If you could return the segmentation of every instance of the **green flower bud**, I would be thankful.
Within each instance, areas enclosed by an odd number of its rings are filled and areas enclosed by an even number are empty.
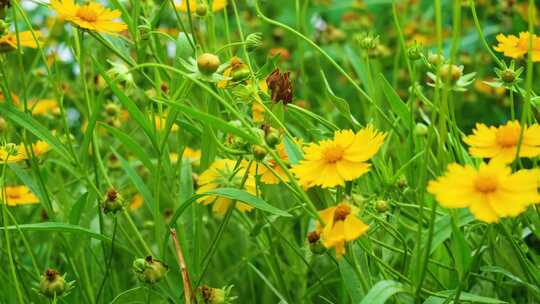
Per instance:
[[[208,9],[206,4],[204,3],[199,3],[196,8],[195,12],[197,16],[202,17],[206,16]]]
[[[133,269],[136,274],[139,281],[149,284],[154,284],[162,280],[166,275],[168,271],[168,266],[164,264],[159,260],[155,259],[151,256],[147,256],[146,258],[142,258],[136,259],[133,263]]]
[[[124,205],[124,201],[123,199],[118,192],[114,189],[109,189],[106,194],[101,204],[102,209],[105,214],[112,213],[114,214],[123,209]]]
[[[389,203],[384,200],[378,200],[375,204],[375,208],[379,213],[383,213],[389,210]]]
[[[419,136],[423,136],[427,135],[428,131],[428,127],[425,124],[421,123],[417,123],[415,126],[414,130],[414,134]]]
[[[307,236],[309,244],[310,251],[314,254],[319,255],[324,254],[327,250],[325,246],[322,243],[320,239],[320,233],[316,231],[313,231],[307,234],[309,235]]]
[[[242,67],[233,71],[231,75],[233,81],[237,82],[245,79],[250,76],[251,73],[249,67],[245,66]]]
[[[254,51],[255,49],[259,48],[262,44],[262,34],[260,33],[250,33],[246,38],[246,48],[248,52]]]
[[[408,57],[411,61],[415,61],[421,59],[422,57],[422,50],[421,46],[415,43],[415,44],[408,48],[407,53]]]
[[[235,297],[231,297],[230,292],[233,286],[232,285],[227,287],[219,288],[212,288],[205,285],[199,288],[200,292],[197,296],[200,300],[200,302],[208,304],[228,304],[233,303],[231,302],[237,298]]]
[[[456,65],[445,64],[440,67],[439,71],[441,79],[442,79],[447,82],[454,83],[463,75],[462,68]]]
[[[438,54],[434,53],[430,53],[428,56],[428,59],[427,59],[430,64],[434,66],[438,66],[444,63],[445,59],[443,55]]]
[[[281,142],[281,135],[279,131],[274,128],[270,127],[266,132],[265,139],[266,143],[271,147],[273,148],[278,144]]]
[[[197,58],[197,65],[200,72],[204,74],[209,75],[217,71],[221,63],[219,57],[213,54],[208,53],[204,53]]]
[[[512,69],[507,69],[502,72],[501,78],[505,83],[509,83],[509,84],[513,83],[516,79],[517,77],[516,72]]]
[[[6,33],[9,27],[9,24],[4,20],[0,19],[0,35],[2,35]]]
[[[255,159],[260,161],[264,159],[266,157],[267,153],[266,149],[263,147],[259,145],[253,145],[252,150],[253,155]]]
[[[115,117],[120,114],[121,110],[120,105],[119,107],[116,103],[110,102],[105,105],[105,111],[106,115],[113,117]]]
[[[57,298],[62,296],[68,293],[72,289],[74,282],[65,282],[65,273],[62,277],[57,270],[51,269],[47,269],[42,276],[39,286],[39,293],[48,298]]]

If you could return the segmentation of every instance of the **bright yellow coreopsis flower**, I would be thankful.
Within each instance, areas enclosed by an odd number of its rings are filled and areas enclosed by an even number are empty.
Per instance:
[[[227,5],[227,0],[213,0],[211,5],[212,9],[212,12],[216,12],[221,10],[225,8]],[[189,0],[189,7],[191,12],[195,12],[200,2],[201,1],[205,1],[207,0]],[[182,12],[186,12],[188,11],[187,0],[180,0],[180,2],[177,6],[178,9]]]
[[[362,235],[368,230],[369,226],[362,221],[357,215],[359,211],[357,207],[351,205],[346,203],[341,203],[336,206],[322,210],[318,213],[325,224],[318,223],[317,230],[320,234],[323,245],[327,248],[335,247],[336,251],[336,255],[339,259],[345,252],[345,243],[355,240]]]
[[[211,190],[227,187],[230,188],[241,188],[241,182],[246,172],[246,163],[242,162],[235,172],[236,161],[227,159],[221,159],[215,161],[208,169],[201,174],[198,180],[199,187],[196,193],[201,194]],[[227,212],[232,202],[231,199],[219,196],[207,195],[197,201],[206,205],[213,204],[212,211],[221,216]],[[254,177],[250,174],[247,178],[242,188],[249,193],[256,195]],[[248,211],[254,208],[247,204],[240,202],[236,202],[236,208],[241,211]]]
[[[513,161],[516,156],[521,132],[521,127],[518,121],[509,121],[505,125],[497,127],[492,126],[488,127],[483,124],[477,124],[473,134],[464,138],[464,142],[470,146],[469,151],[472,156],[486,158],[490,158],[496,161],[500,161],[504,163],[509,163]],[[535,157],[540,155],[540,125],[534,124],[523,129],[523,137],[519,151],[519,157]]]
[[[38,197],[33,194],[27,186],[21,186],[16,186],[6,187],[3,189],[4,191],[0,196],[0,200],[5,197],[8,206],[13,206],[29,204],[35,204],[39,203]]]
[[[34,32],[35,40],[31,31],[25,31],[23,32],[19,32],[19,42],[21,47],[37,48],[39,46],[35,39],[39,39],[41,36],[40,32]],[[0,49],[6,46],[11,49],[17,49],[17,37],[15,33],[6,33],[0,37]]]
[[[257,166],[252,166],[251,171],[252,169],[252,174],[260,175],[260,181],[266,184],[277,184],[281,182],[280,177],[286,182],[289,180],[288,177],[281,167],[275,160],[272,159],[267,161],[267,166],[271,167],[279,176],[279,177],[275,175],[272,171],[265,166],[266,165],[261,164]],[[276,146],[276,151],[279,157],[283,162],[288,163],[288,156],[285,150],[285,146],[282,142]]]
[[[345,181],[351,181],[359,177],[369,171],[370,164],[366,163],[379,149],[384,142],[386,135],[373,129],[370,125],[355,133],[350,130],[337,131],[332,140],[324,140],[317,144],[313,143],[304,149],[304,159],[297,165],[292,168],[293,173],[298,177],[301,184],[306,187],[319,186],[324,188],[344,185]]]
[[[69,22],[80,28],[98,32],[113,34],[116,33],[121,32],[127,29],[127,25],[120,21],[115,20],[121,17],[121,12],[118,10],[107,9],[97,2],[92,2],[82,5],[78,5],[72,0],[52,0],[51,3],[52,8],[56,11],[60,18]]]
[[[10,163],[14,163],[22,161],[28,159],[29,157],[26,152],[26,150],[23,144],[18,145],[12,144],[8,144],[0,148],[0,164]],[[44,154],[48,152],[51,148],[46,142],[42,141],[38,141],[32,145],[32,149],[36,157]]]
[[[42,115],[53,114],[55,115],[60,113],[59,103],[55,100],[49,99],[43,99],[41,100],[29,102],[28,106],[31,110],[32,111],[32,115]]]
[[[518,37],[514,35],[510,35],[506,36],[502,34],[497,35],[498,45],[494,47],[495,51],[503,53],[507,57],[517,59],[522,57],[528,53],[529,49],[529,44],[530,34],[527,32],[521,32]],[[532,60],[535,62],[540,61],[540,37],[533,34],[532,39]]]
[[[472,214],[479,220],[490,223],[496,222],[503,217],[515,217],[524,211],[530,204],[540,202],[540,196],[537,189],[540,177],[539,169],[529,170],[521,170],[513,174],[510,168],[500,162],[492,161],[487,164],[483,164],[477,169],[469,165],[463,166],[454,163],[448,166],[446,174],[429,183],[428,190],[444,208],[469,208]]]

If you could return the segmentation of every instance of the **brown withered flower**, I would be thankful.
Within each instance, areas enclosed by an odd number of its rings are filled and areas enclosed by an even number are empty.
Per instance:
[[[290,77],[290,72],[282,73],[277,68],[266,78],[266,82],[271,93],[271,100],[277,103],[281,101],[285,104],[291,103],[293,99],[293,87],[289,77]]]

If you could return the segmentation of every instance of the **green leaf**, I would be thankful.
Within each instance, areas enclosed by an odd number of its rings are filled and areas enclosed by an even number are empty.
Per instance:
[[[158,102],[162,102],[174,108],[188,116],[194,119],[197,119],[227,133],[231,133],[247,140],[252,143],[258,143],[258,139],[253,136],[239,128],[217,117],[200,111],[188,105],[173,101],[165,101],[155,100]]]
[[[284,139],[285,152],[286,152],[289,162],[293,165],[295,165],[299,163],[299,161],[303,159],[303,155],[302,150],[298,147],[296,143],[287,136],[285,136]]]
[[[358,278],[352,266],[348,263],[346,259],[339,259],[339,268],[342,280],[349,295],[351,297],[352,303],[360,303],[364,295],[361,288],[361,283]]]
[[[455,266],[457,269],[461,278],[469,269],[472,261],[471,250],[468,244],[465,239],[464,235],[460,228],[457,225],[457,220],[452,220],[451,223],[452,232],[451,241],[451,251],[455,261]]]
[[[407,292],[405,288],[401,283],[391,280],[383,280],[385,281],[380,281],[373,286],[368,293],[362,300],[359,304],[384,304],[389,298],[398,293]]]
[[[247,192],[243,190],[232,188],[220,188],[218,189],[212,190],[204,193],[204,195],[215,195],[243,202],[253,207],[269,213],[277,215],[282,216],[290,217],[291,215],[287,212],[277,208],[269,204],[264,200]]]
[[[326,88],[327,93],[329,97],[329,98],[337,109],[352,126],[358,126],[358,124],[354,119],[350,110],[350,107],[347,101],[335,95],[327,80],[326,76],[322,70],[321,71],[321,75]]]
[[[134,185],[138,192],[142,195],[144,199],[145,205],[149,207],[154,214],[154,215],[159,212],[155,209],[156,207],[154,199],[149,189],[148,189],[143,181],[135,171],[132,165],[119,154],[116,150],[112,149],[117,158],[120,162],[123,169]]]
[[[130,115],[137,123],[142,129],[156,149],[159,149],[159,146],[151,124],[147,117],[128,96],[124,94],[122,90],[120,90],[112,79],[108,76],[103,67],[99,64],[95,58],[93,58],[93,62],[100,74],[104,79],[107,83],[113,93],[127,109]]]
[[[411,114],[406,104],[401,99],[397,93],[391,85],[386,79],[383,74],[379,74],[379,79],[382,84],[383,88],[383,92],[387,99],[393,111],[400,119],[402,121],[408,126],[412,126]]]
[[[3,115],[11,121],[27,130],[33,134],[40,139],[44,141],[48,144],[61,155],[67,158],[69,158],[70,155],[68,151],[60,141],[48,129],[30,115],[20,111],[6,103],[0,103],[0,109]]]
[[[8,231],[22,230],[23,231],[50,232],[58,232],[75,233],[79,236],[86,236],[92,238],[110,243],[112,243],[112,239],[104,235],[76,225],[69,224],[57,222],[42,222],[44,223],[25,224],[15,225],[6,227]],[[119,244],[117,240],[115,240],[115,247],[117,246],[129,252],[132,252],[125,245]],[[0,227],[0,230],[5,230],[5,227]]]
[[[73,205],[70,211],[69,216],[69,223],[73,225],[75,225],[79,224],[81,216],[87,203],[88,199],[88,192],[85,192]]]
[[[106,124],[101,124],[102,128],[103,127],[119,140],[120,140],[124,147],[130,152],[136,155],[137,159],[140,160],[143,165],[148,169],[153,172],[155,168],[151,160],[146,152],[141,146],[141,145],[134,141],[132,137],[118,129],[110,126]]]
[[[475,303],[498,304],[509,303],[504,301],[488,297],[481,296],[474,294],[465,292],[461,292],[459,300],[460,304],[463,301]],[[455,290],[447,290],[439,292],[438,293],[440,296],[433,296],[427,299],[424,303],[444,303],[442,302],[437,302],[436,298],[437,299],[446,299],[455,295]],[[446,303],[454,303],[452,300]]]

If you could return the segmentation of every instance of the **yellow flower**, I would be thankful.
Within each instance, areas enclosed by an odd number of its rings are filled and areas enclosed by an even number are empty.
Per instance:
[[[324,140],[317,144],[312,143],[304,149],[304,159],[297,165],[292,168],[293,173],[298,177],[301,184],[305,187],[320,186],[324,188],[344,185],[345,181],[351,181],[359,177],[369,171],[370,166],[366,161],[370,159],[379,149],[383,143],[386,135],[375,130],[370,125],[356,133],[350,130],[337,131],[334,135],[333,140]]]
[[[43,115],[52,114],[54,115],[59,114],[60,111],[58,103],[56,100],[48,99],[44,99],[37,101],[29,102],[28,107],[32,110],[32,114],[35,115]]]
[[[6,187],[3,189],[4,191],[0,196],[0,198],[6,197],[7,205],[9,206],[13,206],[29,204],[35,204],[39,203],[39,199],[32,193],[28,187],[20,185],[22,186],[16,186]]]
[[[211,8],[212,6],[212,11],[215,12],[219,11],[223,9],[227,6],[227,0],[213,0],[212,3]],[[207,1],[205,0],[189,0],[189,7],[191,12],[195,12],[196,8],[197,10],[197,5],[202,1]],[[176,5],[178,9],[182,12],[183,12],[187,13],[188,9],[186,0],[180,0],[180,4]]]
[[[121,16],[121,11],[108,9],[95,2],[90,2],[84,5],[78,5],[72,0],[52,0],[51,3],[52,8],[56,11],[60,18],[69,22],[80,28],[98,32],[113,34],[123,31],[127,29],[127,25],[120,21],[114,21]]]
[[[199,187],[196,193],[201,194],[219,188],[240,188],[242,180],[246,171],[247,162],[242,162],[237,170],[235,170],[236,161],[227,159],[221,159],[215,161],[208,169],[201,174],[198,180]],[[205,205],[213,204],[213,212],[222,216],[227,212],[232,202],[231,199],[219,196],[212,195],[207,195],[197,200],[201,203]],[[243,189],[249,193],[255,195],[255,180],[253,176],[249,175],[244,185]],[[240,202],[236,202],[236,208],[242,212],[254,209],[250,205]]]
[[[199,166],[200,162],[201,155],[201,151],[199,150],[192,149],[188,147],[184,148],[183,157],[184,160],[188,160],[190,162],[195,166]],[[171,163],[176,163],[178,160],[178,154],[176,153],[170,153],[169,155]]]
[[[469,151],[471,155],[477,157],[488,158],[505,163],[509,163],[513,161],[516,155],[521,131],[521,127],[518,121],[509,121],[507,124],[499,127],[488,127],[483,124],[477,124],[473,134],[464,138],[464,142],[470,146]],[[519,154],[520,157],[535,157],[540,155],[540,125],[534,123],[532,126],[526,127],[523,132],[523,137]]]
[[[469,208],[475,217],[480,220],[488,223],[496,222],[503,217],[515,217],[524,211],[529,205],[540,201],[540,196],[537,191],[540,175],[539,169],[529,170],[521,170],[512,174],[511,169],[501,162],[492,161],[488,164],[482,163],[478,169],[471,166],[463,166],[454,163],[448,166],[446,174],[434,181],[429,182],[428,191],[435,196],[437,200],[444,208]]]
[[[500,33],[496,38],[499,44],[493,48],[498,52],[502,52],[505,56],[516,59],[520,58],[527,54],[529,50],[529,44],[530,34],[527,32],[521,32],[517,38],[515,35],[510,35],[506,36]],[[533,34],[532,41],[532,58],[534,62],[540,61],[540,37]]]
[[[130,211],[134,211],[138,209],[143,205],[144,201],[144,199],[142,195],[140,194],[136,194],[132,199],[129,205],[129,209]]]
[[[335,247],[337,258],[340,258],[345,252],[345,243],[355,240],[362,235],[368,230],[369,226],[357,217],[358,209],[356,207],[346,203],[341,203],[336,206],[322,210],[318,213],[325,224],[317,223],[317,230],[320,234],[323,245],[327,248]]]
[[[31,31],[25,31],[23,32],[19,32],[19,42],[21,47],[37,48],[38,45]],[[15,33],[6,33],[0,37],[0,48],[4,48],[6,46],[11,49],[17,49],[17,38]],[[39,39],[41,36],[40,32],[35,31],[34,34],[36,39]]]
[[[160,131],[161,130],[167,126],[167,116],[165,115],[162,117],[155,115],[153,119],[156,129]],[[179,130],[179,126],[175,123],[173,123],[173,124],[170,131],[173,132],[175,132]]]
[[[20,162],[29,158],[26,152],[26,150],[23,144],[18,145],[12,144],[8,144],[0,148],[0,164]],[[41,141],[38,141],[32,145],[32,149],[36,157],[37,157],[46,153],[50,150],[50,146],[45,142]]]
[[[260,101],[256,100],[254,100],[252,104],[252,118],[254,123],[262,123],[264,120],[265,114],[265,110],[263,106]]]

